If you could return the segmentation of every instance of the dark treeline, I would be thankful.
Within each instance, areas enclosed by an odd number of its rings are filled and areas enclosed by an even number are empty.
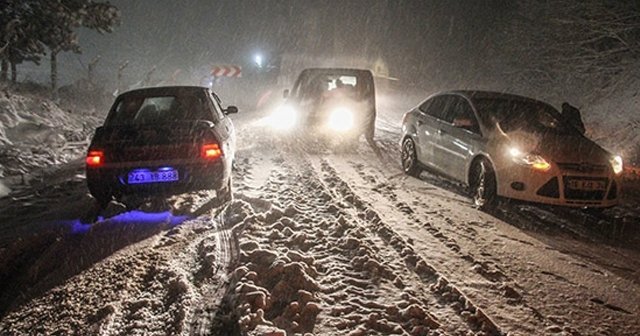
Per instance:
[[[69,52],[80,53],[80,46],[76,30],[82,26],[102,33],[109,32],[119,23],[120,11],[108,2],[85,0],[0,0],[0,59],[1,63],[0,80],[6,80],[10,78],[15,83],[17,76],[16,65],[26,62],[40,63],[43,57],[48,56],[50,60],[51,74],[51,88],[55,90],[57,85],[57,55],[61,52]]]

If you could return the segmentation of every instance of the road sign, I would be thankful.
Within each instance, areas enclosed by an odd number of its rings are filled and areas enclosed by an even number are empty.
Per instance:
[[[214,66],[211,71],[211,75],[215,77],[241,77],[242,72],[241,70],[241,66],[237,65],[221,65],[217,66]]]

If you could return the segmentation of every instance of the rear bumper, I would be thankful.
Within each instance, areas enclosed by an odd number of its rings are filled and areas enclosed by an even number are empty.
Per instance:
[[[87,185],[92,195],[97,198],[113,196],[117,198],[127,195],[150,196],[166,196],[208,189],[218,189],[224,186],[230,175],[230,163],[223,159],[212,162],[171,162],[167,163],[151,162],[121,163],[103,167],[86,169]],[[144,168],[154,172],[162,167],[170,167],[178,171],[179,181],[139,184],[128,184],[128,175],[132,170]]]

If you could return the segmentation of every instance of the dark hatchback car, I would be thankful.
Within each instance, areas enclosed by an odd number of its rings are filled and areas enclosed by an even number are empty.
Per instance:
[[[357,140],[363,133],[368,140],[373,139],[375,127],[376,109],[374,80],[371,71],[363,69],[339,68],[309,68],[302,71],[297,78],[291,91],[285,90],[284,95],[286,99],[286,103],[273,113],[273,125],[282,131],[301,130],[308,134],[335,139],[350,140]]]
[[[222,109],[218,96],[206,87],[175,86],[139,89],[123,93],[117,97],[103,125],[97,129],[91,142],[86,159],[86,173],[88,188],[102,209],[113,199],[122,200],[130,196],[137,198],[153,196],[166,196],[206,189],[214,189],[218,198],[231,199],[231,169],[235,151],[235,131],[228,114],[237,113],[237,108],[233,106]]]

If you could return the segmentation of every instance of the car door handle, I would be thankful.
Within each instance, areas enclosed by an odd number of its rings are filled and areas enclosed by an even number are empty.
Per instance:
[[[417,123],[418,126],[420,126],[424,124],[424,122],[418,119],[416,123]]]
[[[438,129],[437,132],[438,135],[446,134],[446,131],[441,130],[443,129]]]

